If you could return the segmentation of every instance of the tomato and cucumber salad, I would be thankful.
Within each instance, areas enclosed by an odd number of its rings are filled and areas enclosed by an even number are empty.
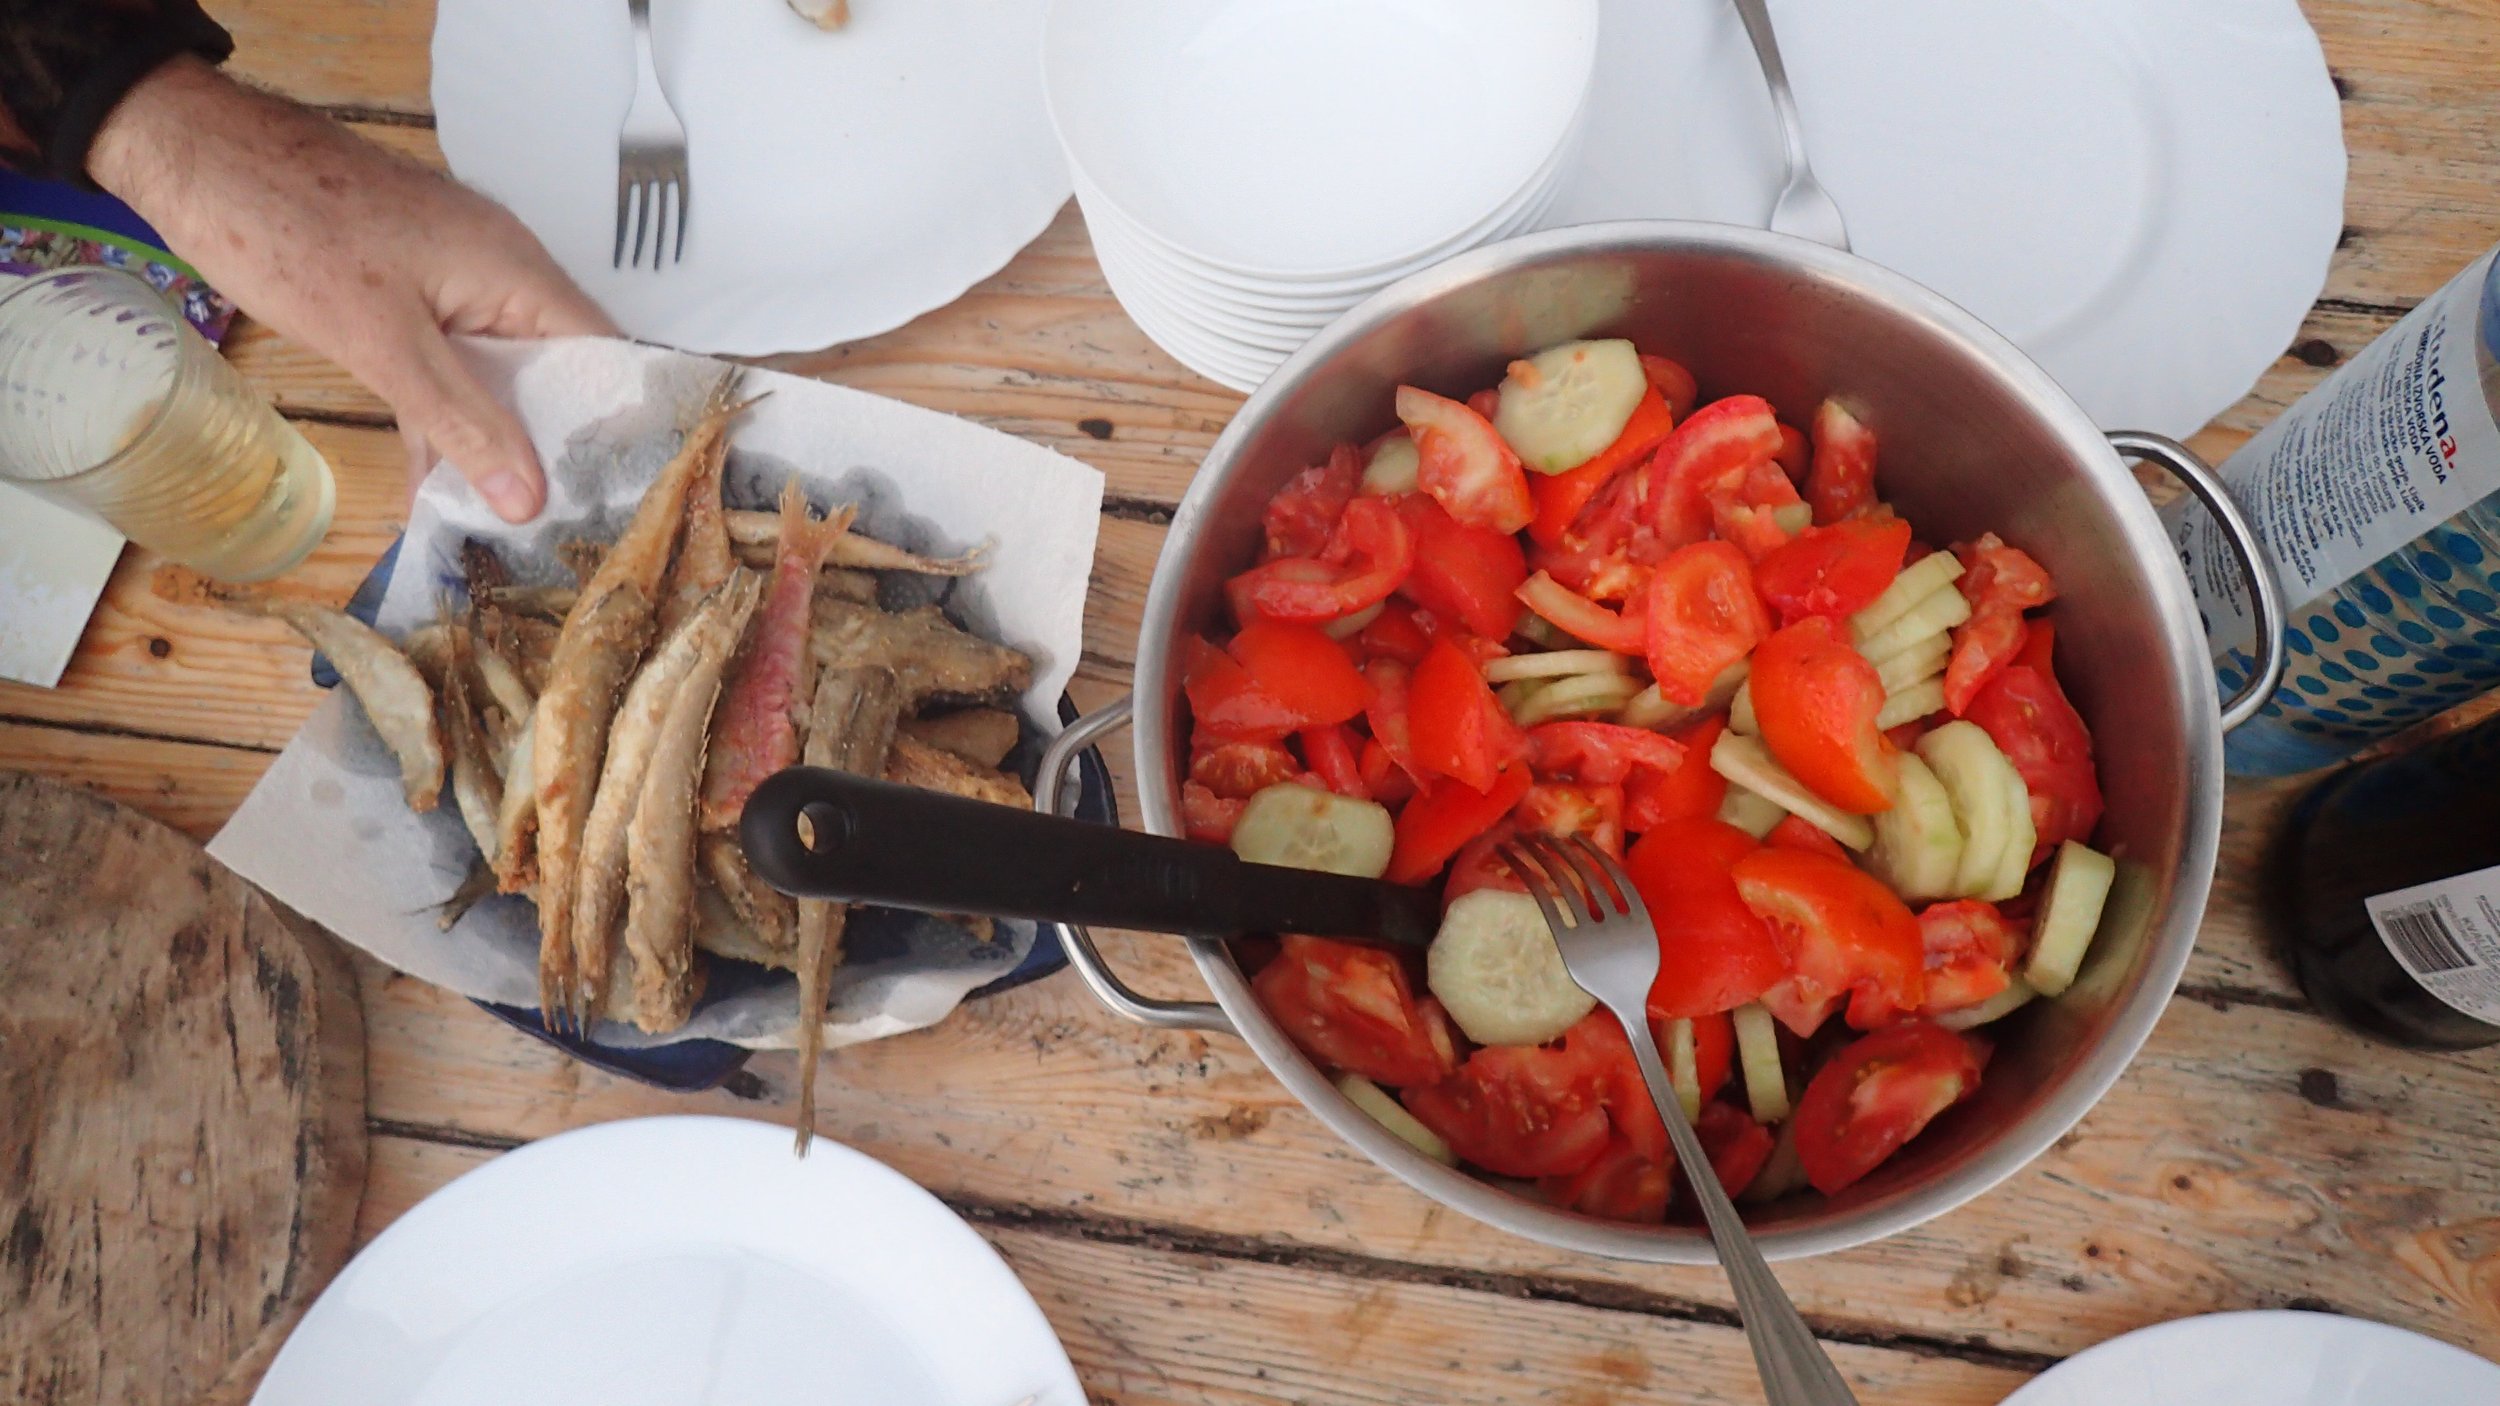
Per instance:
[[[1658,927],[1660,969],[1647,1010],[1675,1090],[1724,1184],[1747,1202],[1845,1192],[1978,1088],[1991,1048],[1984,1026],[2076,980],[2115,871],[2088,843],[2103,809],[2091,734],[2056,676],[2051,575],[2000,537],[1928,543],[1879,494],[1877,409],[1840,400],[1782,409],[1742,390],[1713,397],[1686,366],[1618,339],[1570,342],[1513,363],[1496,387],[1395,389],[1393,428],[1296,473],[1264,511],[1261,559],[1227,583],[1225,628],[1184,639],[1179,660],[1191,726],[1181,810],[1188,833],[1253,860],[1438,887],[1446,916],[1425,959],[1285,934],[1252,984],[1278,1022],[1358,1106],[1431,1157],[1531,1183],[1557,1207],[1615,1220],[1661,1222],[1678,1198],[1675,1158],[1620,1026],[1568,978],[1535,902],[1498,850],[1523,832],[1580,837],[1622,861]]]

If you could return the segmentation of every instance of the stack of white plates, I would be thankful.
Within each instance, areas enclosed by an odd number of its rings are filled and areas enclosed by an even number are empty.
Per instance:
[[[1599,0],[1055,0],[1045,26],[1045,86],[1100,263],[1121,305],[1155,342],[1192,369],[1236,390],[1251,390],[1320,328],[1379,288],[1460,252],[1537,227],[1573,171],[1597,50]]]

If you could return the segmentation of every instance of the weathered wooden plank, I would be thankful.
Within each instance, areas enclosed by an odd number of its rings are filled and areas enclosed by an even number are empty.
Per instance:
[[[103,734],[59,726],[0,721],[0,769],[30,772],[96,791],[195,839],[208,840],[239,805],[270,760],[268,754],[220,746]]]
[[[1117,1226],[1003,1224],[968,1206],[973,1223],[1010,1263],[1059,1333],[1092,1401],[1137,1406],[1156,1403],[1468,1401],[1493,1406],[1601,1406],[1611,1402],[1668,1399],[1704,1406],[1761,1400],[1741,1331],[1638,1303],[1602,1310],[1574,1302],[1511,1297],[1508,1284],[1451,1284],[1355,1276],[1102,1236]],[[2017,1368],[1855,1344],[1836,1344],[1832,1355],[1867,1406],[1896,1402],[1932,1406],[1997,1402],[2027,1375]],[[375,1137],[359,1239],[369,1238],[446,1180],[493,1157],[493,1152],[386,1135]]]
[[[2313,1299],[2421,1328],[2489,1354],[2500,1349],[2500,1237],[2488,1232],[2500,1175],[2500,1130],[2487,1115],[2493,1056],[2423,1056],[2377,1049],[2304,1012],[2180,999],[2124,1081],[2060,1148],[1969,1208],[1877,1246],[1782,1267],[1791,1292],[1821,1326],[2059,1356],[2136,1326],[2183,1314]],[[934,1030],[829,1055],[818,1125],[949,1196],[1174,1226],[1269,1243],[1279,1255],[1318,1250],[1438,1268],[1628,1286],[1682,1300],[1726,1306],[1726,1289],[1715,1271],[1622,1265],[1547,1250],[1445,1212],[1372,1168],[1295,1104],[1235,1040],[1143,1031],[1112,1019],[1064,976],[967,1008]],[[619,1116],[696,1110],[782,1120],[795,1074],[788,1055],[764,1055],[726,1090],[682,1099],[596,1074],[409,979],[373,977],[365,988],[375,1044],[371,1110],[377,1119],[489,1139],[524,1139]],[[1173,943],[1140,937],[1109,944],[1143,990],[1191,995],[1198,984]]]

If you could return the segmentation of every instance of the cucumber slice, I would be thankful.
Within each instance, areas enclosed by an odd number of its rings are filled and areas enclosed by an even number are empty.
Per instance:
[[[1237,855],[1246,861],[1367,878],[1379,878],[1387,869],[1394,842],[1394,824],[1387,810],[1375,803],[1293,783],[1282,783],[1264,788],[1249,799],[1237,823],[1230,844]]]
[[[1750,660],[1739,660],[1722,672],[1699,705],[1689,707],[1664,697],[1653,684],[1636,695],[1617,720],[1625,725],[1664,731],[1676,730],[1730,706],[1734,695],[1749,677]]]
[[[1457,1165],[1457,1158],[1446,1142],[1417,1119],[1377,1084],[1358,1075],[1341,1072],[1334,1081],[1340,1092],[1357,1108],[1398,1138],[1433,1160],[1452,1166]]]
[[[1419,450],[1409,435],[1400,432],[1382,440],[1372,453],[1363,473],[1359,492],[1371,496],[1395,496],[1415,491],[1419,485],[1420,461]]]
[[[1950,797],[1930,767],[1913,752],[1900,756],[1899,788],[1894,807],[1871,818],[1876,837],[1865,857],[1865,868],[1906,900],[1914,902],[1944,898],[1955,892],[1954,884],[1964,846],[1963,831],[1955,816]]]
[[[1383,611],[1385,603],[1377,603],[1335,620],[1324,623],[1320,628],[1331,638],[1341,640],[1350,638],[1372,623]]]
[[[1759,736],[1760,730],[1758,718],[1752,701],[1749,682],[1740,685],[1730,700],[1728,726],[1731,730],[1749,736]]]
[[[2094,936],[2115,877],[2114,860],[2078,842],[2065,841],[2057,851],[2038,921],[2033,951],[2022,979],[2044,996],[2056,997],[2070,987]]]
[[[1515,720],[1519,712],[1535,695],[1549,684],[1549,679],[1522,679],[1503,684],[1495,690],[1497,700],[1507,713],[1511,714]]]
[[[1958,590],[1947,584],[1881,629],[1861,634],[1853,623],[1853,637],[1861,654],[1878,665],[1913,646],[1919,645],[1929,637],[1949,630],[1966,622],[1971,615],[1971,607]]]
[[[1763,839],[1788,813],[1784,808],[1764,797],[1739,785],[1730,784],[1726,792],[1717,816],[1721,821],[1743,831],[1758,840]]]
[[[1567,342],[1512,365],[1501,386],[1493,425],[1529,469],[1554,475],[1580,466],[1607,448],[1622,432],[1649,386],[1632,343],[1625,339]]]
[[[1632,662],[1622,656],[1596,649],[1563,649],[1543,652],[1511,655],[1488,661],[1481,670],[1488,683],[1499,684],[1522,679],[1559,677],[1583,674],[1607,674],[1630,675]]]
[[[1878,673],[1888,695],[1928,678],[1941,676],[1949,660],[1952,644],[1950,632],[1940,632],[1924,640],[1919,641],[1878,663]]]
[[[1740,1064],[1751,1111],[1757,1122],[1774,1124],[1788,1117],[1791,1109],[1779,1047],[1776,1023],[1770,1013],[1758,1003],[1748,1003],[1734,1010],[1733,1022]]]
[[[1698,1070],[1696,1038],[1693,1021],[1687,1017],[1668,1022],[1665,1056],[1670,1081],[1687,1121],[1697,1121],[1701,1114],[1702,1100]]]
[[[2008,759],[2006,847],[1989,888],[1978,896],[1991,901],[2001,901],[2013,898],[2021,892],[2032,863],[2037,837],[2026,784]]]
[[[1993,885],[2010,839],[2006,789],[2020,789],[2019,777],[1983,729],[1969,722],[1955,721],[1928,733],[1915,750],[1941,784],[1965,841],[1948,892],[1955,896],[1978,896]]]
[[[1731,731],[1721,734],[1711,753],[1711,767],[1737,785],[1757,793],[1822,830],[1851,850],[1864,851],[1872,845],[1875,833],[1868,819],[1839,811],[1816,796],[1774,760],[1759,740]]]
[[[1973,1005],[1933,1016],[1934,1023],[1948,1030],[1961,1031],[1970,1029],[1999,1020],[2034,999],[2039,993],[2021,977],[2017,976],[2010,981],[2008,986],[1994,996]]]
[[[1427,985],[1468,1038],[1482,1045],[1538,1045],[1558,1037],[1592,1010],[1596,1002],[1571,979],[1536,901],[1524,894],[1486,888],[1465,894],[1450,906],[1427,954]]]
[[[1748,1205],[1759,1205],[1776,1201],[1804,1188],[1806,1181],[1797,1149],[1794,1119],[1780,1124],[1772,1153],[1755,1179],[1736,1200]]]
[[[1579,648],[1579,642],[1547,621],[1531,612],[1522,611],[1513,633],[1545,650],[1555,651]]]
[[[1611,715],[1626,706],[1639,692],[1639,684],[1626,674],[1611,670],[1601,673],[1586,673],[1555,680],[1540,688],[1512,713],[1516,721],[1524,727],[1561,719],[1590,718]]]
[[[1945,701],[1943,683],[1940,677],[1929,677],[1896,692],[1889,693],[1877,715],[1876,726],[1881,730],[1888,730],[1926,717],[1944,709]]]
[[[1812,525],[1812,507],[1804,502],[1794,502],[1779,505],[1771,510],[1772,523],[1779,528],[1783,534],[1792,539],[1801,534]]]
[[[1849,623],[1854,636],[1861,639],[1890,625],[1938,590],[1957,580],[1963,571],[1962,564],[1950,552],[1937,552],[1907,566],[1876,599],[1851,617]]]

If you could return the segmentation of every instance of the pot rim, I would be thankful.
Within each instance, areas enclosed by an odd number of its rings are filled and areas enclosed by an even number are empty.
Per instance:
[[[2135,486],[2118,453],[2077,403],[2026,354],[1971,313],[1915,281],[1851,253],[1769,231],[1689,221],[1621,221],[1550,230],[1473,250],[1394,283],[1339,317],[1284,363],[1240,408],[1205,458],[1175,514],[1154,572],[1140,626],[1132,742],[1145,829],[1169,837],[1182,833],[1169,775],[1170,652],[1158,644],[1178,625],[1180,581],[1216,488],[1278,402],[1358,338],[1465,285],[1562,257],[1669,247],[1705,249],[1803,274],[1966,344],[2090,471]],[[2189,724],[2209,732],[2209,745],[2188,747],[2181,850],[2167,880],[2145,898],[2153,907],[2142,977],[2112,1010],[2108,1025],[2050,1092],[2016,1121],[1933,1176],[1811,1226],[1765,1229],[1754,1237],[1766,1259],[1788,1259],[1852,1248],[1908,1230],[1964,1205],[2027,1166],[2080,1122],[2122,1075],[2164,1012],[2188,961],[2212,883],[2222,823],[2221,726],[2215,680],[2204,663],[2199,613],[2151,503],[2139,492],[2112,495],[2124,539],[2139,557],[2169,564],[2151,574]],[[1226,1016],[1274,1076],[1337,1133],[1410,1187],[1479,1221],[1548,1245],[1632,1261],[1708,1265],[1717,1259],[1706,1232],[1690,1226],[1635,1227],[1556,1209],[1425,1157],[1352,1105],[1267,1015],[1224,943],[1192,938],[1192,958]]]

